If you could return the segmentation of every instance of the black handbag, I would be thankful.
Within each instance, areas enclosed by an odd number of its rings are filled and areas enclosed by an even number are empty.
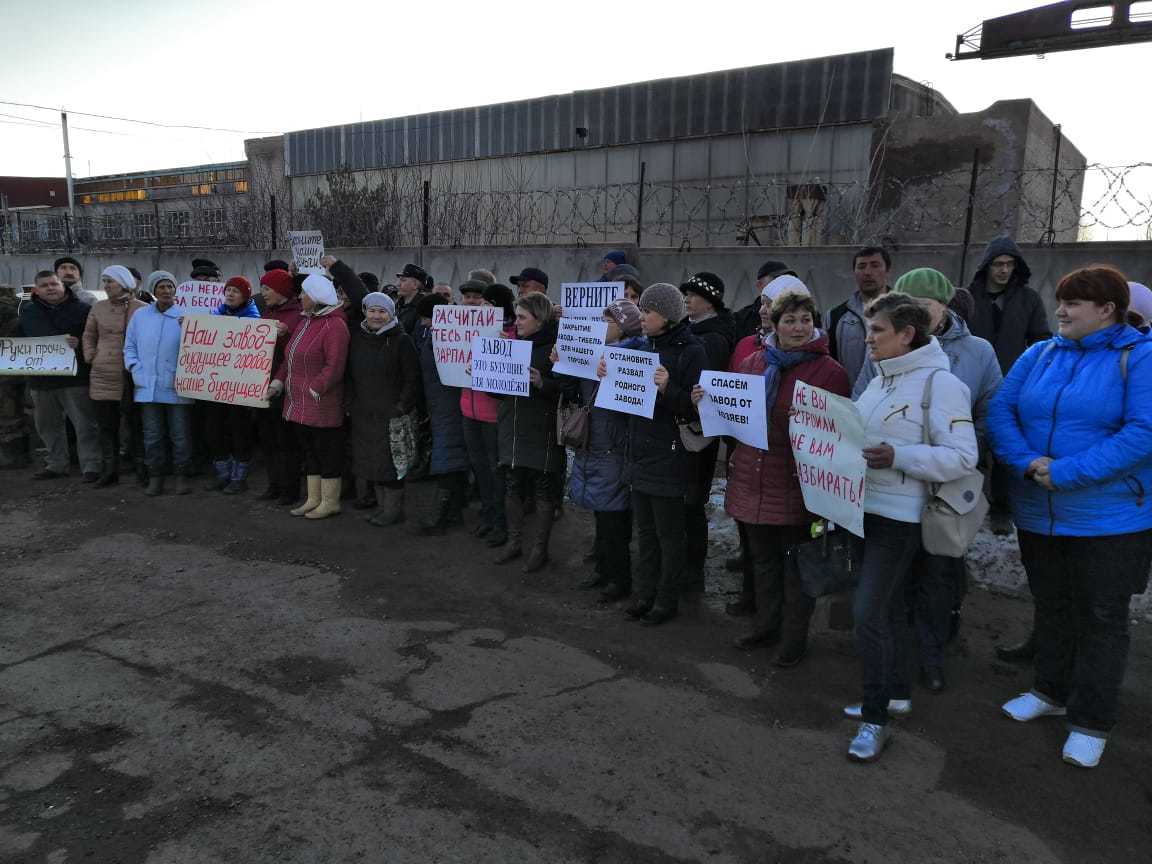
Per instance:
[[[812,540],[792,547],[788,554],[799,575],[801,591],[812,599],[853,589],[857,583],[863,552],[863,541],[847,530],[822,520],[812,524]]]

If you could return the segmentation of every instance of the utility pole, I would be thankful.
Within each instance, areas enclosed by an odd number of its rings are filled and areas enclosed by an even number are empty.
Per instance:
[[[74,189],[71,162],[71,156],[69,142],[67,114],[62,110],[61,115],[64,149],[64,156],[66,168],[66,175],[68,202],[69,220],[75,226],[74,200]]]

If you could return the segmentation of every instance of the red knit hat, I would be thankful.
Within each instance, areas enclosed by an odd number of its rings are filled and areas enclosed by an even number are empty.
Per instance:
[[[292,275],[285,269],[274,269],[265,273],[260,280],[260,284],[267,287],[286,298],[291,299],[297,296],[297,293]]]
[[[241,292],[246,302],[251,299],[251,295],[252,291],[250,283],[245,277],[237,275],[228,279],[225,284],[225,288],[235,288]]]

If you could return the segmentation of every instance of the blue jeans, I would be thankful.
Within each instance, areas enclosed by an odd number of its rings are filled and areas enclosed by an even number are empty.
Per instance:
[[[167,460],[167,450],[171,447],[173,474],[185,474],[189,468],[190,454],[188,431],[189,421],[189,406],[163,403],[140,403],[139,408],[142,416],[145,460],[150,471],[158,474],[163,471]]]
[[[910,636],[905,595],[905,587],[909,571],[921,549],[921,527],[919,523],[906,523],[867,513],[864,522],[865,541],[862,564],[855,596],[855,620],[857,651],[862,664],[863,691],[862,718],[865,723],[885,725],[888,721],[887,703],[892,699],[910,698],[909,649]]]

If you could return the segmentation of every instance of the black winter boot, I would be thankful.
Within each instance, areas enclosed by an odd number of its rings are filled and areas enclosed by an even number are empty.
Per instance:
[[[533,542],[529,555],[522,568],[523,573],[532,573],[542,569],[549,560],[549,543],[555,519],[556,510],[552,503],[538,496],[536,508],[536,523]]]
[[[509,562],[518,558],[522,555],[522,541],[525,516],[524,502],[515,494],[509,494],[506,498],[505,506],[507,525],[507,542],[502,551],[493,562],[500,564]]]

